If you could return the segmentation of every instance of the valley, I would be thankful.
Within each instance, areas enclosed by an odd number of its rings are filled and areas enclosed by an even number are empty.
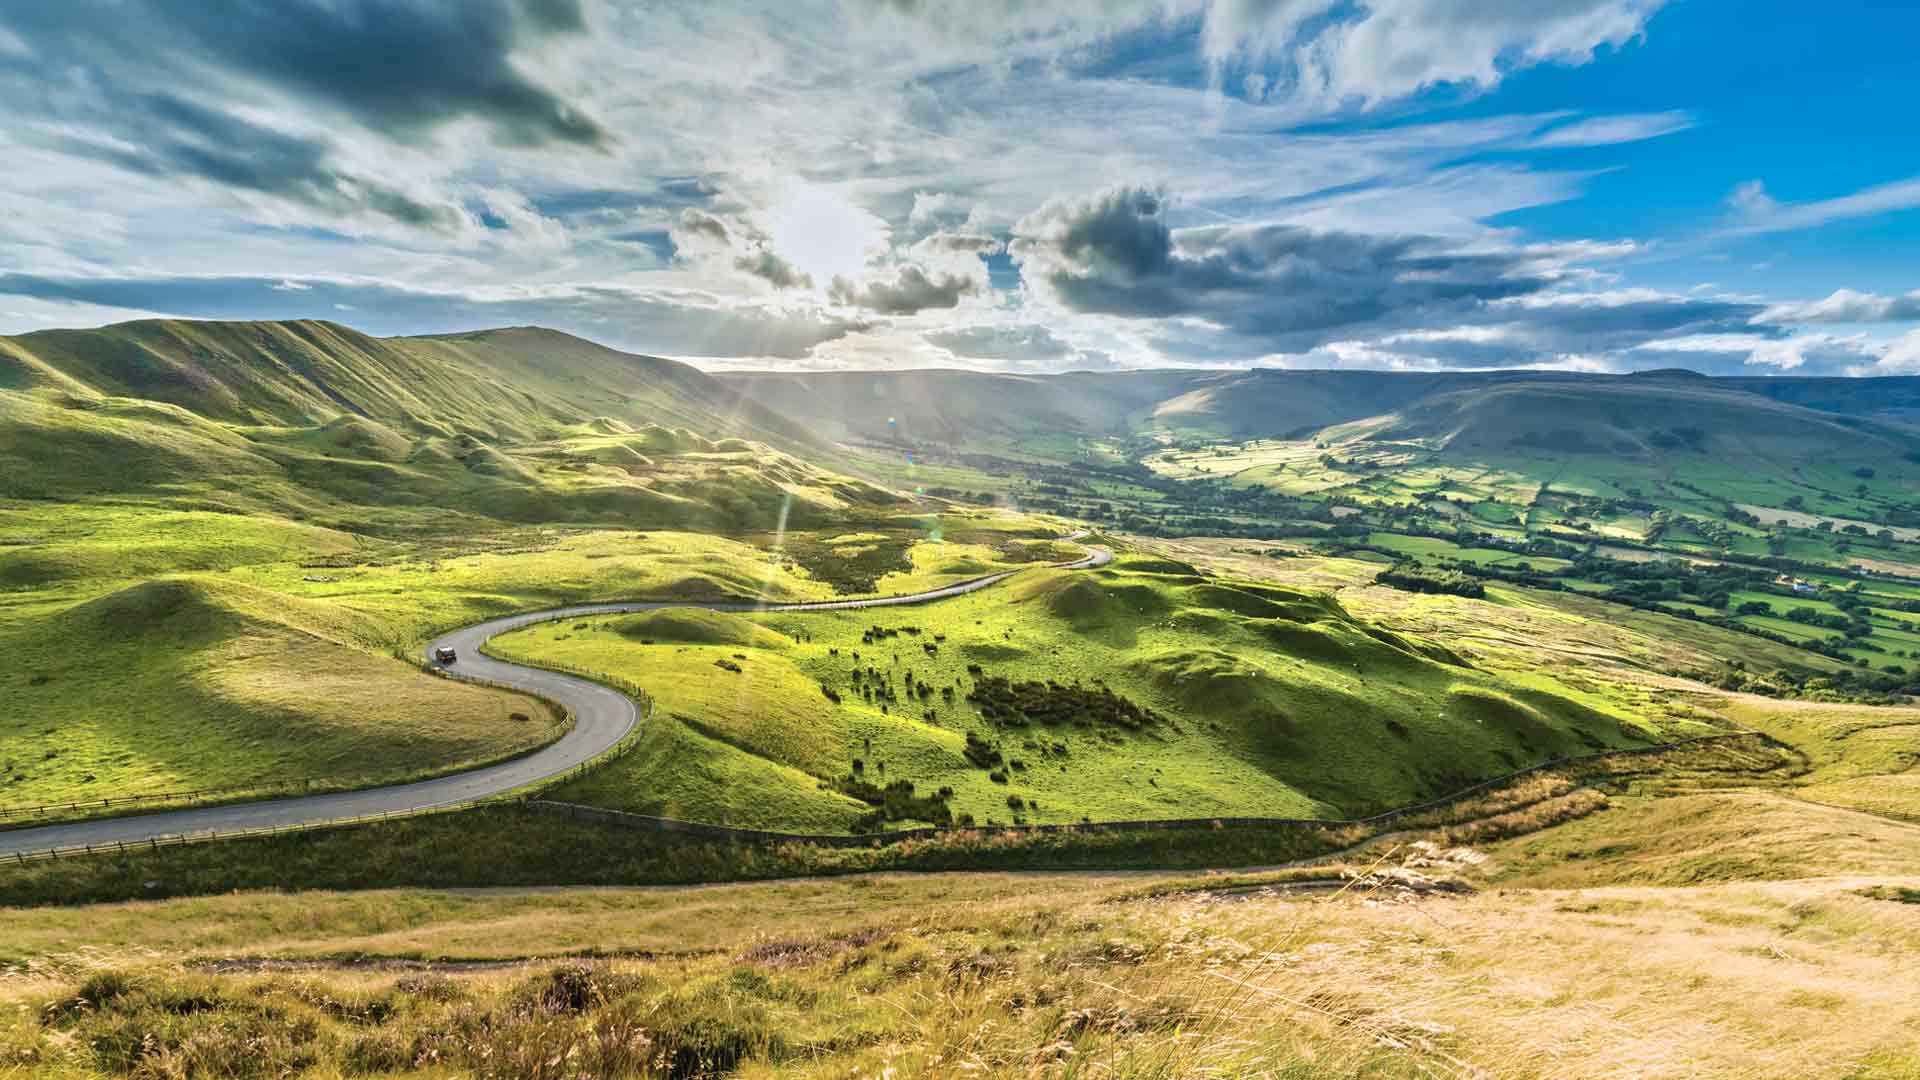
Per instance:
[[[832,1070],[962,1052],[840,1002],[946,993],[940,1024],[993,1023],[1150,1076],[1314,1060],[1337,1075],[1403,1075],[1441,1060],[1496,1072],[1539,1049],[1494,1018],[1535,992],[1497,952],[1506,921],[1568,952],[1534,976],[1588,1010],[1603,1000],[1571,976],[1633,931],[1695,946],[1749,1001],[1654,967],[1611,981],[1619,1011],[1675,1029],[1718,1007],[1712,1041],[1633,1074],[1737,1076],[1790,1052],[1754,1026],[1768,1007],[1843,1018],[1889,1007],[1858,987],[1906,955],[1865,948],[1874,933],[1902,943],[1919,874],[1920,430],[1906,426],[1915,379],[1863,389],[1795,380],[1288,372],[714,374],[529,328],[424,338],[373,338],[332,323],[165,323],[0,340],[0,765],[0,898],[20,936],[0,951],[7,1001],[73,994],[90,1005],[0,1030],[1,1062],[52,1069],[62,1040],[138,1030],[171,1046],[229,1029],[338,1072],[407,1074],[425,1045],[471,1066],[453,1014],[534,1017],[552,1039],[643,1007],[646,1029],[708,1054],[716,1031],[743,1072],[799,1068],[794,1046]],[[1154,1040],[1157,1020],[1086,1026],[960,975],[983,964],[1033,993],[1096,998],[1095,983],[1190,1002],[1182,1030],[1226,1032],[1258,1013],[1302,1033],[1221,1051]],[[1500,1009],[1381,986],[1454,965],[1499,988]],[[1833,1035],[1822,1045],[1874,1076],[1912,1067],[1902,1041]],[[1271,960],[1220,986],[1188,961],[1246,938]],[[1762,971],[1755,949],[1854,972],[1814,991]],[[573,1011],[523,1005],[546,978],[604,984]],[[795,905],[792,931],[772,939],[747,912],[774,899]],[[1569,1060],[1637,1053],[1621,1028],[1583,1041]],[[201,985],[206,1009],[163,1023],[171,983]],[[967,1037],[996,1076],[1030,1059]],[[1415,932],[1433,949],[1399,966],[1382,958]],[[1078,957],[1054,978],[1030,964],[1036,948]],[[1336,980],[1312,964],[1320,948],[1360,965]],[[446,967],[416,991],[411,964]]]

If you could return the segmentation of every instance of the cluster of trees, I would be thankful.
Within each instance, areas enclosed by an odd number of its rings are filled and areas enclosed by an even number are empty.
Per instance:
[[[951,787],[943,787],[931,795],[918,795],[911,780],[895,780],[883,786],[864,779],[864,761],[855,758],[850,772],[832,784],[834,789],[871,806],[872,810],[856,819],[852,826],[853,832],[870,832],[891,821],[924,821],[939,825],[969,825],[973,823],[968,815],[955,816],[948,804],[955,793]]]
[[[1485,597],[1485,587],[1481,581],[1469,574],[1456,569],[1439,569],[1426,567],[1416,559],[1397,563],[1376,576],[1375,583],[1410,592],[1452,595],[1478,599]]]
[[[1158,714],[1101,685],[1061,684],[1051,680],[1013,682],[1004,677],[981,674],[967,699],[978,705],[984,717],[1014,726],[1032,722],[1048,725],[1070,724],[1078,727],[1113,726],[1136,730],[1162,720]]]

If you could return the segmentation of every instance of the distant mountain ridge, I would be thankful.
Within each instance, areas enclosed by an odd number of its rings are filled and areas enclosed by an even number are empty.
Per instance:
[[[480,474],[512,478],[525,464],[496,459],[498,450],[582,435],[581,424],[614,438],[619,427],[685,429],[708,439],[745,439],[809,460],[845,460],[837,446],[1045,457],[1080,438],[1302,438],[1367,420],[1362,436],[1493,450],[1505,445],[1660,454],[1684,418],[1635,433],[1638,416],[1699,413],[1730,433],[1790,429],[1787,453],[1838,451],[1869,457],[1908,454],[1920,434],[1920,377],[1713,377],[1677,370],[1611,375],[1532,371],[1424,372],[1166,369],[1038,374],[954,370],[707,373],[687,363],[619,351],[556,330],[522,327],[379,339],[332,321],[242,322],[143,320],[88,330],[51,330],[0,339],[0,460],[58,470],[34,437],[4,430],[9,418],[78,439],[64,422],[82,409],[93,417],[83,439],[128,447],[132,470],[253,469],[263,431],[311,431],[304,441],[404,468],[451,453]],[[601,465],[618,456],[599,446],[592,453]],[[484,445],[485,454],[460,449],[463,441]]]
[[[1455,395],[1494,394],[1525,387],[1539,394],[1591,391],[1646,400],[1709,393],[1729,408],[1751,407],[1761,419],[1779,420],[1787,409],[1920,430],[1920,377],[1714,377],[1685,372],[1600,375],[1522,370],[1483,372],[1400,372],[1252,369],[1232,371],[1151,371],[1017,375],[938,370],[888,372],[726,373],[716,377],[745,395],[836,438],[871,443],[922,443],[960,448],[1051,435],[1106,437],[1149,434],[1226,439],[1304,437],[1324,428],[1398,413],[1429,400]]]

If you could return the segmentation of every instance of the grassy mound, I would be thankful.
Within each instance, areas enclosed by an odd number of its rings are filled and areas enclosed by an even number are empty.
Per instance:
[[[1117,570],[1133,573],[1170,575],[1197,579],[1203,577],[1198,569],[1187,563],[1171,559],[1143,556],[1125,556],[1117,559],[1111,565]]]
[[[644,641],[706,645],[731,645],[756,648],[779,649],[786,647],[788,640],[743,616],[700,609],[661,609],[624,617],[609,624],[609,628],[624,637]]]
[[[11,662],[0,678],[11,707],[0,715],[0,803],[18,806],[192,789],[306,782],[325,784],[394,780],[497,758],[557,736],[559,722],[544,705],[524,697],[439,679],[365,647],[383,631],[378,620],[344,607],[205,578],[156,579],[0,625],[0,649]]]

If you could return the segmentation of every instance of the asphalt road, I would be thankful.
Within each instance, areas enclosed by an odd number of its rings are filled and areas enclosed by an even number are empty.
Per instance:
[[[495,635],[537,623],[577,617],[687,607],[738,612],[832,610],[914,605],[987,589],[1018,572],[1009,571],[939,589],[897,596],[843,601],[779,604],[704,604],[684,602],[636,602],[580,605],[502,617],[449,633],[428,644],[423,658],[442,646],[453,646],[459,657],[448,674],[523,690],[567,707],[577,720],[574,727],[555,742],[524,757],[435,779],[384,787],[0,831],[0,859],[54,849],[132,845],[156,839],[203,836],[432,809],[504,793],[564,772],[596,758],[619,743],[640,721],[635,703],[622,693],[579,677],[504,662],[482,655],[481,646]],[[1060,568],[1083,569],[1107,565],[1114,557],[1103,549],[1089,548],[1090,556]]]

